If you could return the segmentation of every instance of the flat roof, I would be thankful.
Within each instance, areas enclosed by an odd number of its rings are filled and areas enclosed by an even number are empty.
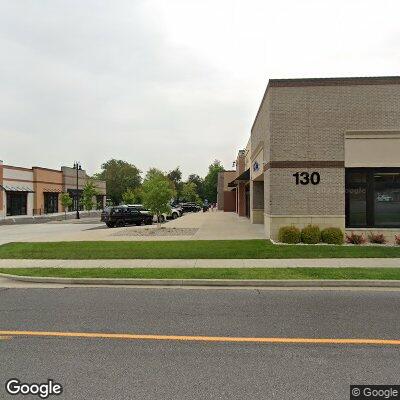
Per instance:
[[[321,78],[305,78],[273,79],[269,79],[266,89],[250,131],[252,131],[257,120],[261,109],[266,97],[269,87],[295,87],[318,86],[344,86],[367,85],[395,85],[400,84],[400,76],[380,76],[376,77],[343,77]]]

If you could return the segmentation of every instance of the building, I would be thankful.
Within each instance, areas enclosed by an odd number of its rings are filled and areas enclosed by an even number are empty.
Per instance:
[[[57,170],[40,167],[25,168],[17,166],[5,165],[0,160],[0,219],[11,217],[44,215],[65,212],[61,204],[60,193],[65,192],[69,192],[74,200],[73,205],[69,211],[75,211],[77,206],[76,189],[76,170],[72,168],[62,167],[61,170]],[[96,208],[101,209],[105,206],[106,196],[106,185],[104,181],[100,181],[94,180],[95,185],[98,192],[96,199]],[[81,196],[83,187],[89,178],[84,170],[78,170],[78,187],[79,193]],[[82,209],[82,203],[79,208]]]
[[[279,228],[286,225],[294,225],[301,228],[310,223],[323,227],[333,226],[352,231],[383,231],[389,236],[400,232],[400,77],[374,77],[368,78],[288,79],[270,80],[253,124],[249,141],[245,150],[239,151],[236,166],[236,176],[227,186],[236,193],[236,210],[240,216],[248,216],[252,223],[264,223],[267,238],[277,239]]]

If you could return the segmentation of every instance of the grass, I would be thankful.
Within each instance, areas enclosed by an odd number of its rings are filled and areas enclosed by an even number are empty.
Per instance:
[[[255,259],[328,258],[400,258],[400,246],[395,247],[379,246],[367,246],[303,245],[275,245],[267,240],[221,240],[219,241],[115,241],[62,242],[8,243],[0,246],[0,259],[133,259]]]
[[[400,268],[1,268],[0,272],[5,274],[25,276],[44,277],[83,278],[129,278],[152,279],[249,279],[253,280],[268,279],[336,279],[344,280],[353,279],[400,280]]]

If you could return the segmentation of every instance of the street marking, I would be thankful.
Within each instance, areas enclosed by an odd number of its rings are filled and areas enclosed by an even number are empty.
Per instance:
[[[54,337],[77,338],[109,339],[132,340],[179,341],[214,342],[256,343],[299,344],[333,344],[356,345],[387,345],[400,346],[400,339],[372,339],[366,338],[362,339],[356,338],[306,338],[254,337],[234,337],[212,336],[192,336],[170,335],[131,334],[117,333],[100,333],[78,332],[63,332],[19,331],[0,331],[0,335],[13,336]]]
[[[12,338],[9,336],[0,336],[0,340],[9,340]]]

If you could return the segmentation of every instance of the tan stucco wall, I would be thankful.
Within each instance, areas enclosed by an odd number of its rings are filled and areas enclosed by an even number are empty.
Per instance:
[[[39,213],[44,214],[44,192],[54,192],[61,193],[63,190],[63,176],[61,171],[54,170],[38,167],[33,167],[33,171],[34,187],[35,194],[34,209]],[[63,211],[59,194],[58,199],[58,210],[59,212]]]

